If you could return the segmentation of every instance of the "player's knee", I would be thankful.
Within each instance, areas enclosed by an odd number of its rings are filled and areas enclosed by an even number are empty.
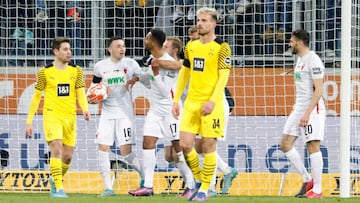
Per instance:
[[[70,155],[63,155],[62,161],[66,164],[70,164],[72,159],[72,156]]]
[[[198,151],[196,152],[200,154],[203,153],[202,146],[202,144],[201,139],[195,139],[195,146],[194,144],[195,150]]]
[[[170,154],[165,154],[165,160],[168,162],[173,162],[174,161],[172,155]]]
[[[190,145],[183,142],[180,142],[180,146],[184,153],[185,154],[187,154],[192,150],[193,146],[194,145]]]
[[[280,149],[285,153],[291,150],[292,147],[293,146],[288,143],[284,141],[283,140],[280,144]]]
[[[156,141],[157,143],[157,138],[152,137],[148,136],[145,137],[144,135],[143,144],[143,149],[155,149]]]
[[[101,151],[105,152],[109,152],[110,150],[110,146],[101,144],[99,144],[99,148],[97,148]]]
[[[311,140],[313,141],[309,141],[306,145],[307,145],[307,149],[310,155],[312,154],[320,151],[320,141],[318,140]]]

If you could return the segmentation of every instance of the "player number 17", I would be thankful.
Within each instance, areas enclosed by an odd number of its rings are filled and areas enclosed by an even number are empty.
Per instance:
[[[176,123],[171,123],[173,124],[169,124],[171,125],[169,126],[172,134],[176,133],[177,131],[177,127]]]

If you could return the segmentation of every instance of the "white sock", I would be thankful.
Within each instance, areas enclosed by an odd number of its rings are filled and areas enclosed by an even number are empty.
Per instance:
[[[302,178],[303,182],[308,182],[312,179],[310,175],[307,171],[301,159],[301,157],[297,150],[293,147],[292,149],[285,153],[290,162],[300,174]]]
[[[139,160],[132,151],[131,153],[123,157],[128,163],[129,164],[138,172],[142,180],[144,177],[142,170],[141,165],[141,164]]]
[[[109,152],[99,151],[98,150],[99,161],[99,165],[100,171],[103,177],[103,179],[105,186],[106,189],[113,189],[113,187],[110,175],[110,165]]]
[[[175,163],[176,165],[179,170],[179,172],[182,176],[185,182],[185,186],[190,189],[194,189],[195,187],[195,181],[192,172],[188,166],[186,162],[180,161],[177,163]]]
[[[154,187],[153,186],[153,183],[154,171],[156,164],[156,160],[155,149],[143,149],[142,163],[144,175],[144,186],[150,188]]]
[[[322,177],[323,163],[323,159],[322,154],[320,151],[310,155],[311,167],[312,172],[313,176],[314,184],[313,188],[313,192],[318,194],[322,193]]]
[[[186,164],[186,161],[184,155],[182,151],[178,152],[177,151],[177,155],[179,159],[179,162],[185,162]]]
[[[231,167],[229,167],[227,163],[226,164],[217,152],[217,168],[222,172],[223,172],[224,175],[226,175],[230,173],[231,173]]]

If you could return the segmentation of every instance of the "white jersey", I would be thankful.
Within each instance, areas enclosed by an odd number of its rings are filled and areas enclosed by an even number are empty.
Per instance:
[[[102,78],[102,82],[108,86],[109,91],[109,95],[107,99],[103,103],[101,117],[109,119],[118,118],[133,118],[133,109],[132,100],[130,92],[126,89],[125,85],[127,81],[131,79],[135,76],[139,77],[142,73],[139,65],[135,60],[130,58],[124,57],[119,62],[114,62],[109,58],[100,61],[95,64],[94,71],[94,75],[97,77]]]
[[[172,107],[173,103],[172,101],[175,90],[176,81],[177,79],[178,71],[165,69],[160,67],[159,75],[153,77],[152,68],[149,69],[150,73],[151,94],[150,103],[150,107],[149,111],[153,113],[158,116],[164,116],[171,115]],[[169,60],[174,61],[176,60],[169,55],[170,54],[164,53],[164,55],[158,59],[162,60]]]
[[[314,92],[314,88],[313,79],[320,79],[324,78],[324,66],[321,60],[317,54],[311,51],[303,56],[298,58],[297,62],[294,69],[294,76],[296,91],[296,100],[294,110],[299,111],[305,111],[308,107],[312,98]],[[318,103],[318,108],[325,108],[324,102],[321,97]]]

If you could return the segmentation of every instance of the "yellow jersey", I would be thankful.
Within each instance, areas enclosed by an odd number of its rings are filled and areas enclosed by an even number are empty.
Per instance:
[[[198,40],[194,40],[189,42],[186,46],[184,52],[184,59],[183,68],[190,68],[190,73],[189,86],[187,98],[193,101],[205,102],[209,100],[211,96],[212,96],[219,79],[219,72],[222,69],[231,69],[231,51],[230,47],[228,43],[223,41],[219,38],[217,38],[209,43],[203,44]]]
[[[78,66],[69,64],[64,70],[60,70],[55,67],[52,64],[40,69],[37,75],[37,82],[35,86],[35,90],[44,91],[44,98],[43,113],[46,114],[47,113],[59,115],[76,115],[76,89],[85,87],[85,83],[83,77],[83,73],[82,69]]]

